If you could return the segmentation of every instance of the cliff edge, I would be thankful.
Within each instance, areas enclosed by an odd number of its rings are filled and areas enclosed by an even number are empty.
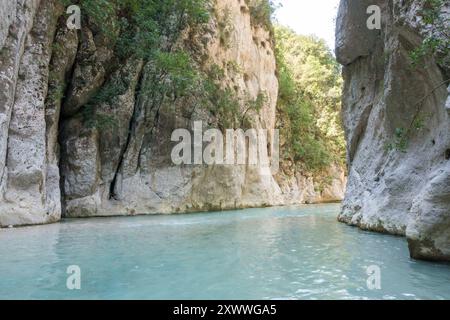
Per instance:
[[[347,155],[349,166],[349,180],[340,221],[369,230],[407,236],[411,257],[432,260],[450,260],[450,102],[448,39],[450,6],[449,2],[417,1],[363,1],[342,0],[337,21],[336,50],[337,59],[342,64],[345,83],[343,102],[343,115],[347,144]],[[370,30],[366,25],[370,15],[366,10],[372,5],[377,5],[381,13],[381,29]]]

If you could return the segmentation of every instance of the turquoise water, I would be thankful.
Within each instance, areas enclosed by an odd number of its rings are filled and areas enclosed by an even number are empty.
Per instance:
[[[68,220],[58,224],[26,228],[0,230],[0,299],[38,299],[279,299],[450,299],[450,265],[414,261],[409,258],[405,239],[361,231],[336,222],[339,205],[319,205],[298,207],[258,209],[217,213],[187,215]],[[66,286],[67,268],[71,265],[78,265],[81,270],[81,290],[68,290]],[[367,286],[367,266],[376,265],[381,269],[381,290],[369,290]]]

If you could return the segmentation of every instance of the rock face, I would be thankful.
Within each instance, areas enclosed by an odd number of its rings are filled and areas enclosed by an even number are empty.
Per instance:
[[[411,52],[421,44],[429,29],[421,20],[419,12],[423,9],[423,1],[365,1],[342,0],[337,23],[337,45],[336,52],[338,60],[344,67],[345,84],[343,102],[343,116],[348,146],[349,180],[340,221],[365,229],[407,236],[412,258],[435,260],[450,260],[450,121],[448,109],[449,93],[447,89],[449,72],[448,65],[438,63],[429,55],[417,66],[411,66]],[[366,25],[366,9],[374,3],[381,8],[382,30],[369,30]],[[450,4],[442,8],[440,15],[450,15]]]
[[[57,7],[54,1],[8,1],[2,3],[0,11],[7,19],[2,21],[0,39],[2,54],[0,65],[0,131],[0,226],[11,225],[45,223],[59,220],[61,213],[61,203],[59,187],[59,169],[51,159],[56,157],[47,155],[47,143],[55,143],[57,135],[47,130],[45,101],[47,94],[49,73],[48,68],[51,56],[51,47],[56,27],[56,19],[62,8]]]
[[[121,114],[117,130],[101,129],[93,130],[85,126],[77,115],[64,120],[62,132],[62,174],[67,216],[114,215],[185,212],[190,211],[230,209],[240,207],[269,205],[277,200],[275,196],[281,192],[271,175],[241,166],[174,166],[171,162],[171,133],[177,128],[192,128],[195,121],[203,121],[205,126],[212,124],[211,116],[203,106],[196,106],[186,99],[173,103],[155,103],[155,98],[135,94],[138,79],[151,85],[151,64],[144,65],[140,62],[130,61],[118,73],[116,77],[129,76],[129,86],[127,92],[110,105],[101,107]],[[207,46],[197,49],[207,58],[206,65],[227,66],[231,61],[240,68],[240,73],[224,68],[225,73],[221,83],[233,86],[240,94],[245,92],[254,100],[260,92],[265,92],[268,100],[252,125],[256,128],[273,129],[278,85],[275,73],[276,65],[269,32],[250,23],[250,15],[242,12],[239,2],[217,1],[216,12],[228,12],[230,25],[234,26],[228,36],[228,44],[226,48],[220,42],[217,25],[220,15],[212,20],[206,35]],[[87,93],[85,87],[95,89],[102,85],[102,76],[111,54],[102,54],[101,41],[93,39],[86,47],[90,46],[99,63],[97,76],[79,82],[73,81],[71,92],[76,92],[76,97],[72,99],[70,95],[62,110],[69,109],[71,114],[85,103]],[[93,74],[79,70],[74,77]],[[74,70],[86,65],[80,58]],[[266,48],[262,47],[261,42],[267,43]],[[196,37],[189,42],[197,42]]]
[[[88,25],[82,25],[82,30],[68,30],[66,24],[67,15],[59,0],[14,0],[0,3],[0,88],[0,227],[57,222],[61,216],[76,217],[168,213],[226,209],[341,200],[345,181],[342,168],[330,168],[333,183],[318,192],[314,176],[276,179],[267,168],[247,166],[175,166],[170,157],[172,148],[171,133],[178,128],[192,129],[195,121],[202,121],[205,129],[218,125],[214,115],[194,97],[183,97],[175,102],[162,99],[163,93],[148,94],[142,89],[156,84],[152,76],[152,64],[133,58],[120,62],[120,67],[111,71],[111,66],[118,58],[113,50],[115,43]],[[270,133],[268,144],[272,143],[275,124],[278,84],[272,34],[264,26],[253,21],[247,1],[217,0],[215,6],[216,13],[205,30],[195,33],[188,30],[178,45],[194,50],[202,62],[199,68],[207,69],[215,65],[223,68],[222,85],[233,89],[241,100],[256,100],[263,92],[266,98],[259,111],[240,109],[241,113],[249,113],[246,128],[267,129]],[[123,89],[110,91],[110,98],[101,102],[92,101],[98,91],[119,83]],[[223,24],[220,19],[227,19],[226,44],[223,43]],[[113,125],[108,125],[109,117],[113,117]]]

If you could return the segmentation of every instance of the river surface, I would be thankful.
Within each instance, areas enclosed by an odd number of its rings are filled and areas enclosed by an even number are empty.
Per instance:
[[[281,208],[252,209],[226,212],[183,215],[80,219],[68,220],[52,225],[0,230],[0,299],[268,299],[450,299],[450,265],[415,261],[409,258],[406,239],[362,231],[337,222],[338,204]],[[81,290],[68,290],[67,285],[77,284],[77,268],[71,278],[67,271],[69,266],[79,266]],[[372,272],[370,279],[367,271]]]

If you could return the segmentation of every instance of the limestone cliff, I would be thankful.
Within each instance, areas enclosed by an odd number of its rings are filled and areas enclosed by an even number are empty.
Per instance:
[[[175,166],[171,161],[171,133],[178,128],[192,128],[195,121],[202,120],[205,128],[220,127],[223,120],[214,110],[216,101],[205,102],[201,90],[180,96],[158,89],[163,81],[169,87],[171,82],[154,76],[155,63],[132,54],[124,58],[115,51],[117,39],[99,31],[99,26],[85,19],[80,30],[69,30],[66,23],[68,16],[61,0],[13,0],[0,3],[0,88],[0,226],[40,224],[58,221],[62,216],[75,217],[167,213],[215,210],[309,202],[334,201],[341,198],[345,178],[341,169],[330,169],[335,178],[331,186],[317,192],[314,177],[295,177],[281,188],[268,169],[247,166]],[[274,134],[278,85],[272,33],[266,25],[252,18],[249,1],[216,0],[211,10],[211,20],[200,28],[187,29],[171,46],[183,48],[192,54],[197,69],[206,74],[216,67],[220,69],[220,87],[231,90],[241,103],[236,113],[240,114],[245,128],[267,129]],[[243,101],[257,101],[263,94],[262,105],[249,111]],[[107,99],[98,99],[99,94],[107,95]]]
[[[448,57],[438,56],[443,52],[428,53],[414,66],[413,54],[434,31],[432,25],[424,19],[424,13],[433,9],[430,1],[395,1],[342,0],[337,25],[337,43],[336,52],[339,62],[344,65],[345,87],[343,101],[343,115],[348,145],[349,179],[347,191],[340,220],[363,229],[407,236],[412,257],[436,260],[450,260],[450,123],[448,103],[449,95],[449,72]],[[369,30],[366,24],[369,15],[365,13],[369,6],[375,4],[381,8],[382,30]],[[446,1],[436,14],[446,24],[440,27],[448,32],[450,7]],[[448,55],[448,38],[440,38],[444,45]]]
[[[62,12],[62,8],[57,8],[53,1],[40,1],[25,0],[21,1],[3,1],[0,10],[2,18],[0,37],[1,58],[0,63],[0,213],[0,225],[29,224],[52,222],[59,220],[61,213],[61,202],[59,188],[59,171],[54,153],[46,147],[55,144],[57,139],[57,132],[46,129],[57,116],[47,115],[45,101],[48,89],[49,67],[51,56],[51,48],[56,28],[56,19]]]

